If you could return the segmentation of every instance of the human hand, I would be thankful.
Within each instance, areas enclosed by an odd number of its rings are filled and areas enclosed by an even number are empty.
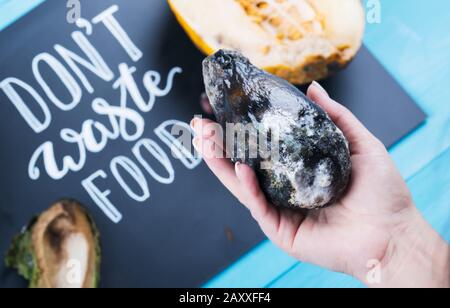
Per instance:
[[[223,141],[221,136],[211,135],[205,132],[212,131],[207,126],[216,124],[209,120],[195,119],[191,123],[196,133],[194,144],[203,157],[208,166],[224,185],[247,207],[266,235],[271,241],[291,255],[304,262],[312,263],[332,270],[352,275],[369,285],[380,286],[450,286],[450,251],[446,242],[428,225],[414,206],[410,192],[382,143],[373,136],[357,119],[349,110],[331,99],[323,88],[315,82],[308,90],[308,96],[325,110],[336,124],[343,132],[350,144],[352,167],[352,176],[347,193],[334,205],[320,210],[308,211],[299,211],[277,208],[269,203],[260,188],[254,171],[248,166],[238,163],[234,166],[230,161],[218,154],[217,149],[223,153]],[[380,281],[372,281],[367,279],[373,265],[380,271]]]

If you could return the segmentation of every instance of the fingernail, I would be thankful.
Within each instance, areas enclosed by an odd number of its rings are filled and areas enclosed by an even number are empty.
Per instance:
[[[200,138],[196,137],[195,137],[192,142],[194,147],[197,151],[198,152],[200,152]]]
[[[190,125],[193,130],[195,130],[195,126],[197,121],[197,118],[195,118],[191,120]]]
[[[204,92],[201,96],[200,100],[200,104],[201,106],[203,111],[207,114],[213,114],[213,110],[208,97]]]
[[[330,95],[328,93],[318,82],[314,81],[313,80],[312,85],[315,87],[319,90],[324,94],[328,96]]]
[[[239,174],[241,166],[242,165],[241,162],[236,162],[235,167],[236,174]]]

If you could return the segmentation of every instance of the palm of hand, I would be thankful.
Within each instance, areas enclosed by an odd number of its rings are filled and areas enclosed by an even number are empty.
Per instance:
[[[280,225],[293,229],[280,231],[274,241],[280,243],[281,247],[300,260],[317,264],[335,271],[347,273],[357,277],[363,277],[368,270],[372,260],[380,263],[385,262],[393,230],[401,229],[406,218],[402,213],[410,208],[410,195],[401,177],[395,169],[392,162],[383,149],[378,152],[352,155],[353,171],[352,179],[347,193],[337,204],[321,210],[295,215],[298,222],[298,226],[283,221],[290,220],[291,213],[284,213],[280,210]]]

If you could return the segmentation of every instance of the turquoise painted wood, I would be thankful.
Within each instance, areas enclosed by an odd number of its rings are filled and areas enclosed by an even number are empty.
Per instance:
[[[46,0],[0,0],[0,30],[5,28],[18,19],[37,6]]]
[[[399,0],[393,1],[381,0],[382,10],[382,23],[367,25],[365,44],[400,84],[427,113],[430,117],[423,126],[405,138],[389,151],[413,193],[416,202],[426,218],[449,242],[450,240],[450,89],[448,85],[450,78],[450,15],[447,0]],[[330,272],[315,266],[297,262],[267,241],[254,249],[225,271],[210,281],[205,287],[362,287],[361,283],[345,275]],[[11,23],[45,0],[0,0],[0,30]]]
[[[448,85],[450,78],[450,17],[447,0],[431,0],[427,1],[417,0],[398,0],[394,1],[382,0],[383,16],[381,25],[369,25],[366,32],[365,43],[379,60],[413,98],[417,101],[430,117],[426,125],[390,150],[393,157],[405,178],[408,178],[429,163],[437,154],[441,153],[450,146],[450,89]]]

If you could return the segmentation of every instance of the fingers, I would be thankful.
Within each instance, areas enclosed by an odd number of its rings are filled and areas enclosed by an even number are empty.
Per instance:
[[[211,105],[209,99],[205,93],[204,92],[201,96],[200,100],[200,104],[202,109],[205,113],[209,115],[213,114],[213,110]]]
[[[202,155],[205,162],[211,170],[223,184],[242,204],[248,208],[254,218],[258,223],[265,234],[270,238],[274,238],[277,232],[279,223],[279,218],[278,211],[268,203],[263,192],[260,189],[259,183],[253,170],[247,165],[238,163],[234,165],[224,156],[222,135],[215,130],[219,130],[218,124],[206,119],[195,119],[190,123],[196,134],[193,142],[195,147]]]
[[[243,193],[243,197],[242,202],[251,212],[253,217],[258,221],[266,216],[267,212],[267,201],[264,195],[261,190],[257,179],[255,175],[253,170],[248,166],[239,162],[235,164],[235,169],[236,175],[241,185]]]
[[[261,189],[255,173],[252,168],[244,164],[238,163],[234,165],[226,158],[223,155],[223,141],[220,133],[211,133],[218,124],[209,120],[199,119],[195,119],[190,123],[196,133],[194,140],[195,147],[202,155],[207,165],[219,179],[250,212],[268,238],[276,244],[287,251],[291,251],[295,239],[300,225],[304,218],[303,215],[286,210],[281,211],[269,203]]]
[[[225,158],[222,146],[223,140],[218,132],[217,135],[214,131],[218,124],[206,119],[195,119],[190,123],[196,134],[193,143],[195,148],[202,156],[205,162],[211,170],[228,190],[239,199],[241,198],[240,185],[235,173],[234,166],[229,160]]]
[[[324,109],[329,115],[333,121],[342,131],[350,143],[352,154],[360,154],[375,150],[385,149],[376,137],[372,135],[362,123],[345,107],[330,98],[327,92],[317,82],[313,82],[307,92],[308,97]]]
[[[255,172],[248,165],[237,163],[235,167],[237,177],[241,185],[243,193],[243,200],[241,200],[245,206],[249,209],[253,217],[258,223],[263,231],[269,238],[273,239],[277,232],[279,224],[279,214],[278,210],[268,203],[264,194],[260,188]]]
[[[298,236],[300,226],[304,219],[304,214],[287,209],[278,209],[268,202],[264,194],[260,188],[255,172],[247,165],[236,163],[236,175],[241,184],[244,197],[243,204],[251,211],[252,215],[268,238],[277,245],[289,253],[292,253],[294,241]]]

